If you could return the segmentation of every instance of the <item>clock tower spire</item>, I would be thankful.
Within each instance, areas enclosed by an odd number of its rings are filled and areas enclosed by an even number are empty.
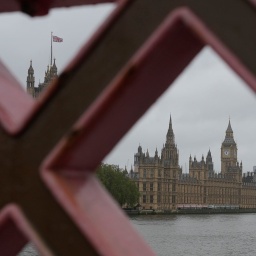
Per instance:
[[[237,153],[237,147],[236,143],[234,139],[233,132],[231,125],[230,119],[229,118],[228,128],[227,126],[225,138],[223,142],[222,141],[221,152],[221,173],[224,174],[232,175],[234,177],[237,175],[234,175],[241,172],[240,168],[238,168]]]

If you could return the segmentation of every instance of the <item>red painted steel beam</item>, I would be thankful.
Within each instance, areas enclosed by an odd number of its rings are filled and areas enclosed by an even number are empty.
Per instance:
[[[256,22],[255,9],[248,3],[241,0],[220,2],[208,0],[206,5],[205,0],[169,1],[138,0],[124,2],[120,5],[96,35],[84,47],[51,88],[39,101],[34,103],[20,88],[9,72],[0,65],[0,119],[2,126],[0,130],[0,176],[0,206],[3,210],[0,216],[0,237],[5,237],[4,243],[0,240],[0,255],[14,255],[26,241],[32,240],[43,255],[89,255],[150,255],[154,254],[133,229],[122,212],[100,185],[93,173],[100,162],[120,139],[183,70],[204,45],[210,45],[256,92],[255,37],[254,29]],[[16,238],[4,234],[16,232]],[[13,247],[8,249],[7,242],[13,242]],[[237,15],[244,18],[237,20]]]
[[[12,12],[21,11],[31,16],[40,16],[48,14],[48,13],[51,8],[55,8],[68,7],[75,6],[98,4],[113,2],[118,2],[118,0],[64,0],[66,1],[60,0],[9,0],[7,1],[1,1],[0,4],[0,12]]]

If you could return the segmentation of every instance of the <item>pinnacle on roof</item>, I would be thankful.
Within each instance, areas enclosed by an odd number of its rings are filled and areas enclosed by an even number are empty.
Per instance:
[[[155,151],[155,156],[158,156],[158,152],[157,147]]]
[[[53,66],[57,67],[56,66],[55,60],[56,60],[54,57],[54,61]]]
[[[236,144],[233,137],[233,131],[231,125],[230,118],[229,121],[228,126],[227,128],[225,138],[223,142],[223,144],[228,145],[236,145]]]
[[[34,70],[32,66],[32,60],[30,60],[30,66],[28,70],[29,75],[30,74],[34,74]]]
[[[56,72],[57,72],[57,67],[55,61],[56,59],[54,57],[54,62],[51,68],[51,71]]]
[[[229,120],[228,126],[226,132],[229,133],[233,133],[233,131],[231,126],[230,117]]]
[[[166,137],[166,143],[169,144],[175,144],[175,141],[174,136],[175,138],[172,127],[172,123],[171,114],[170,115],[169,126],[168,131]]]
[[[169,126],[168,133],[171,132],[173,132],[172,125],[171,113],[170,115]]]

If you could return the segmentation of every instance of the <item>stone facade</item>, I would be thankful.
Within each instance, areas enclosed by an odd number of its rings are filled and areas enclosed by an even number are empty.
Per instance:
[[[58,77],[57,71],[57,67],[55,63],[55,58],[54,61],[53,65],[47,67],[47,69],[45,72],[44,82],[42,83],[39,82],[38,86],[36,87],[35,88],[35,83],[34,70],[32,65],[32,61],[30,61],[30,66],[28,70],[27,83],[27,93],[33,97],[34,98],[38,98],[44,91],[49,85],[51,82],[53,80]]]
[[[143,209],[150,209],[167,211],[174,210],[181,207],[193,207],[197,208],[204,207],[225,207],[256,208],[256,171],[242,175],[243,166],[241,161],[239,164],[237,157],[237,146],[233,136],[233,132],[230,121],[227,128],[225,138],[221,146],[221,170],[219,173],[215,172],[210,149],[205,160],[203,156],[200,160],[189,156],[189,173],[183,173],[179,163],[179,155],[172,126],[171,116],[167,133],[166,140],[160,155],[156,148],[155,155],[151,157],[148,152],[144,153],[141,146],[138,147],[138,151],[134,156],[134,170],[131,170],[129,175],[136,183],[140,192],[140,199],[139,203]]]

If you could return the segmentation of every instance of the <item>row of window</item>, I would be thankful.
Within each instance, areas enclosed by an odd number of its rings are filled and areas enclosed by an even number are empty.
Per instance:
[[[200,193],[209,194],[222,194],[239,195],[239,193],[238,189],[228,188],[211,187],[209,188],[203,187],[197,186],[199,187],[183,186],[182,185],[181,190],[184,193],[193,193],[202,194]],[[174,183],[166,183],[168,184],[162,183],[157,183],[157,191],[176,191],[176,184]],[[149,191],[154,191],[154,183],[152,182],[150,183],[149,184]],[[143,182],[143,191],[147,191],[147,182]]]
[[[176,198],[173,194],[173,196],[165,196],[157,195],[157,203],[174,203],[176,202]],[[143,195],[142,199],[142,203],[154,203],[154,195],[148,195],[150,196],[144,195]]]
[[[154,199],[153,201],[154,198],[153,195],[150,195],[149,197],[145,195],[143,195],[143,199],[142,197],[143,201],[142,199],[143,203],[153,203]]]
[[[165,184],[165,186],[161,186],[163,185],[160,183],[158,183],[157,186],[157,191],[162,191],[162,187],[164,191],[176,191],[176,184]],[[154,191],[154,183],[149,183],[149,191]],[[145,182],[143,182],[143,191],[147,191],[147,183]]]
[[[158,169],[160,170],[156,170],[157,172],[157,177],[161,177],[170,178],[171,176],[174,178],[176,177],[175,172],[175,171],[172,172],[172,176],[170,171],[171,170],[162,171],[164,170]],[[153,178],[155,177],[155,170],[153,169],[143,169],[143,174],[141,171],[141,177],[146,178]]]

